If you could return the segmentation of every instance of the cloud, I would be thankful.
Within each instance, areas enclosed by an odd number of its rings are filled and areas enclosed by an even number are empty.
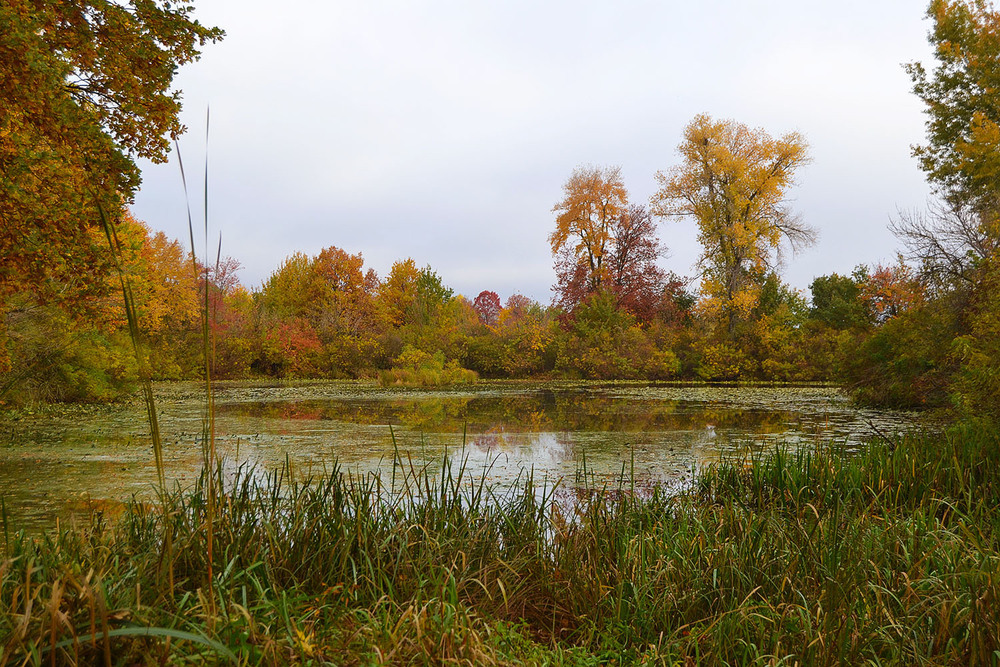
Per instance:
[[[394,260],[411,256],[421,265],[430,264],[455,291],[473,296],[483,289],[523,293],[547,303],[553,276],[546,238],[553,224],[551,209],[573,167],[583,163],[621,165],[634,199],[645,200],[654,190],[653,173],[670,165],[684,125],[699,111],[758,125],[777,135],[794,129],[808,136],[815,158],[792,195],[805,218],[821,228],[820,246],[788,264],[786,277],[801,289],[815,276],[894,256],[896,244],[883,227],[896,208],[920,206],[928,191],[908,152],[922,137],[922,117],[899,63],[929,58],[920,11],[904,0],[819,6],[798,2],[526,2],[492,3],[444,2],[286,3],[279,8],[256,0],[205,0],[197,5],[199,20],[226,28],[228,36],[178,75],[189,133],[181,142],[187,168],[196,173],[204,162],[204,110],[210,105],[210,225],[224,236],[224,252],[243,261],[243,282],[259,285],[292,251],[314,253],[331,244],[359,253],[383,275]],[[134,207],[138,216],[174,236],[187,239],[186,217],[176,164],[144,166],[144,184]],[[663,223],[662,236],[673,252],[665,267],[687,275],[699,252],[692,230],[679,223]]]

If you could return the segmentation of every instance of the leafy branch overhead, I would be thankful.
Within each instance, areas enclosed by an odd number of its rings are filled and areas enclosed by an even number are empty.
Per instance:
[[[170,89],[178,67],[197,58],[201,47],[224,36],[220,29],[203,26],[192,18],[192,3],[185,1],[136,0],[126,3],[97,0],[58,2],[46,0],[7,0],[0,5],[0,216],[0,254],[5,258],[0,274],[0,297],[25,289],[33,289],[42,301],[84,298],[107,264],[103,247],[93,233],[99,219],[98,208],[117,216],[139,187],[140,175],[135,158],[165,161],[171,140],[185,130],[179,121],[180,93]]]

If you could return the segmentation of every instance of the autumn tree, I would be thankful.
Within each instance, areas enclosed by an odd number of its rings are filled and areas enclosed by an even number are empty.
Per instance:
[[[984,0],[931,0],[927,12],[932,24],[929,36],[936,63],[931,67],[917,62],[907,66],[915,94],[925,103],[927,142],[912,149],[937,198],[924,213],[902,213],[891,227],[906,247],[905,259],[915,263],[918,272],[899,261],[896,266],[876,267],[860,281],[861,296],[876,327],[845,361],[845,376],[861,401],[902,406],[951,405],[973,418],[1000,422],[1000,402],[995,379],[1000,356],[997,345],[1000,304],[995,293],[1000,237],[1000,105],[996,92],[1000,84],[1000,15]]]
[[[996,92],[1000,87],[1000,15],[984,0],[932,0],[926,13],[933,23],[929,37],[937,63],[930,73],[921,62],[906,65],[914,85],[913,90],[926,106],[927,144],[914,147],[914,153],[929,180],[939,193],[953,202],[973,202],[995,206],[1000,192],[1000,102]]]
[[[656,262],[667,253],[657,237],[655,221],[650,211],[645,206],[632,204],[620,216],[612,228],[612,250],[608,262],[612,290],[616,297],[619,307],[623,308],[643,322],[650,321],[658,309],[667,281],[667,274]]]
[[[258,295],[265,348],[262,359],[258,364],[263,370],[291,368],[300,374],[308,368],[336,375],[356,376],[366,368],[370,368],[381,353],[380,337],[387,325],[384,314],[375,302],[381,286],[374,270],[365,270],[362,255],[349,253],[332,245],[311,258],[299,252],[287,258],[280,268],[268,279]],[[303,345],[288,347],[268,345],[275,331],[293,332]],[[317,358],[307,363],[299,363],[284,356],[298,352],[305,352]]]
[[[628,196],[618,167],[577,167],[563,187],[565,197],[552,208],[557,214],[555,230],[549,236],[551,251],[557,258],[557,270],[560,285],[568,285],[591,292],[598,290],[606,282],[608,269],[605,260],[613,245],[612,228],[626,210]],[[564,288],[562,296],[572,291]]]
[[[331,246],[322,250],[315,259],[313,267],[315,278],[311,286],[312,290],[308,295],[314,305],[320,330],[328,330],[353,337],[371,335],[378,326],[375,313],[374,296],[378,286],[378,278],[373,269],[365,270],[362,253],[350,254],[339,248]]]
[[[554,362],[551,348],[557,325],[551,311],[525,295],[516,293],[508,297],[498,317],[497,336],[509,352],[504,360],[504,368],[508,376],[522,377],[551,370]]]
[[[893,265],[878,264],[869,272],[865,266],[857,272],[859,278],[860,298],[865,307],[870,318],[876,323],[880,324],[905,312],[921,305],[924,299],[924,287],[916,272],[904,262],[902,258],[898,258],[897,263]]]
[[[170,141],[181,133],[179,93],[169,90],[177,67],[198,58],[199,47],[222,36],[220,29],[204,27],[191,17],[191,2],[85,0],[69,3],[40,0],[9,0],[0,5],[0,165],[0,253],[4,258],[4,270],[0,274],[0,296],[26,285],[42,293],[53,278],[76,289],[86,289],[71,278],[82,268],[87,274],[96,254],[86,230],[99,222],[98,205],[114,216],[140,185],[136,156],[159,162],[165,161]]]
[[[786,240],[794,250],[814,242],[815,233],[792,212],[785,200],[785,193],[792,184],[796,171],[809,161],[806,142],[800,134],[790,133],[776,139],[765,132],[730,120],[717,121],[706,115],[698,115],[686,128],[678,150],[683,159],[682,164],[655,174],[660,187],[651,202],[654,215],[672,218],[693,218],[698,226],[698,238],[704,249],[700,261],[703,281],[702,290],[711,298],[709,303],[724,323],[728,336],[733,338],[738,321],[750,316],[759,299],[761,286],[780,258],[781,243]]]
[[[500,299],[496,292],[484,290],[475,298],[472,304],[482,324],[489,326],[496,325],[502,307]]]
[[[0,373],[4,370],[5,305],[14,294],[27,291],[40,303],[59,301],[76,308],[108,285],[100,276],[110,270],[107,243],[99,232],[102,213],[114,223],[137,189],[140,179],[135,157],[165,161],[170,139],[180,135],[180,96],[170,89],[177,67],[198,58],[200,46],[223,36],[220,29],[204,27],[191,17],[191,2],[156,0],[54,2],[50,0],[6,0],[0,4],[0,227]]]
[[[93,275],[105,284],[92,286],[83,311],[80,305],[60,300],[40,300],[36,294],[23,290],[6,300],[7,349],[11,366],[6,377],[0,377],[0,402],[8,395],[19,399],[107,399],[131,388],[138,369],[121,294],[118,274]],[[195,334],[199,327],[199,286],[188,255],[177,241],[168,239],[162,232],[155,232],[125,210],[116,230],[118,265],[130,287],[129,293],[141,338],[139,346],[140,357],[151,359],[156,377],[175,379],[188,376],[198,365],[196,358],[200,345]]]
[[[929,36],[937,63],[930,71],[920,62],[907,65],[915,93],[925,103],[927,142],[912,149],[939,199],[924,213],[902,213],[891,228],[907,247],[907,258],[918,262],[925,275],[936,288],[966,293],[955,304],[965,303],[981,281],[980,270],[983,260],[996,254],[1000,238],[1000,101],[995,93],[1000,85],[1000,15],[982,0],[932,0],[927,12],[933,23]]]
[[[564,186],[564,199],[552,209],[558,212],[556,228],[549,238],[555,261],[557,280],[555,287],[556,303],[566,312],[571,312],[590,295],[605,289],[613,294],[618,305],[646,322],[654,313],[666,275],[656,262],[665,252],[656,234],[655,222],[645,206],[628,204],[628,196],[618,167],[599,168],[581,167],[576,170]]]
[[[396,327],[402,327],[415,312],[418,295],[418,282],[420,278],[420,271],[412,257],[394,262],[387,276],[381,282],[378,287],[378,299],[391,324]]]

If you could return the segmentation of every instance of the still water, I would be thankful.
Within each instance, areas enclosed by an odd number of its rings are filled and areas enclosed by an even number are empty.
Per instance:
[[[525,470],[532,470],[536,479],[573,484],[585,466],[592,480],[614,480],[623,471],[661,484],[682,486],[695,470],[726,455],[781,445],[796,448],[828,443],[849,452],[858,448],[875,432],[892,433],[914,426],[913,414],[856,409],[832,387],[722,387],[605,383],[481,383],[469,388],[445,390],[388,389],[369,384],[326,382],[275,386],[223,383],[215,395],[216,449],[233,466],[247,461],[267,470],[289,462],[297,475],[320,474],[338,462],[343,470],[359,473],[391,469],[394,461],[437,469],[446,458],[499,485],[509,483]],[[106,503],[115,503],[135,494],[151,496],[156,477],[148,425],[141,402],[111,406],[62,406],[0,420],[0,492],[14,528],[39,529]],[[186,485],[194,480],[200,467],[205,400],[203,390],[189,383],[157,386],[157,402],[168,482]]]

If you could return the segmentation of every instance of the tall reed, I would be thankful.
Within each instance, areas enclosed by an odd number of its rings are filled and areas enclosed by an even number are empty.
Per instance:
[[[202,286],[202,346],[205,398],[202,434],[202,466],[207,484],[205,489],[206,505],[203,516],[205,523],[207,559],[205,570],[209,604],[214,610],[215,598],[211,583],[214,579],[213,560],[217,494],[218,490],[215,485],[217,461],[215,429],[215,411],[212,381],[215,349],[215,329],[213,325],[218,314],[212,311],[211,286],[209,278],[209,260],[207,256],[209,245],[209,185],[208,146],[210,123],[210,107],[206,113],[205,155],[203,195],[203,216],[204,244],[206,255],[204,266],[200,268],[197,258],[193,220],[185,170],[179,144],[175,140],[175,145],[185,198],[191,251],[192,268],[196,282],[200,282]],[[221,256],[221,235],[216,256],[215,269],[218,273]]]
[[[119,279],[130,338],[136,360],[139,379],[149,424],[152,445],[159,486],[164,489],[165,479],[163,456],[163,448],[153,390],[148,358],[142,348],[142,337],[139,325],[131,279],[123,268],[121,258],[123,254],[115,220],[108,215],[99,200],[97,206],[101,223],[109,245],[109,254]]]

